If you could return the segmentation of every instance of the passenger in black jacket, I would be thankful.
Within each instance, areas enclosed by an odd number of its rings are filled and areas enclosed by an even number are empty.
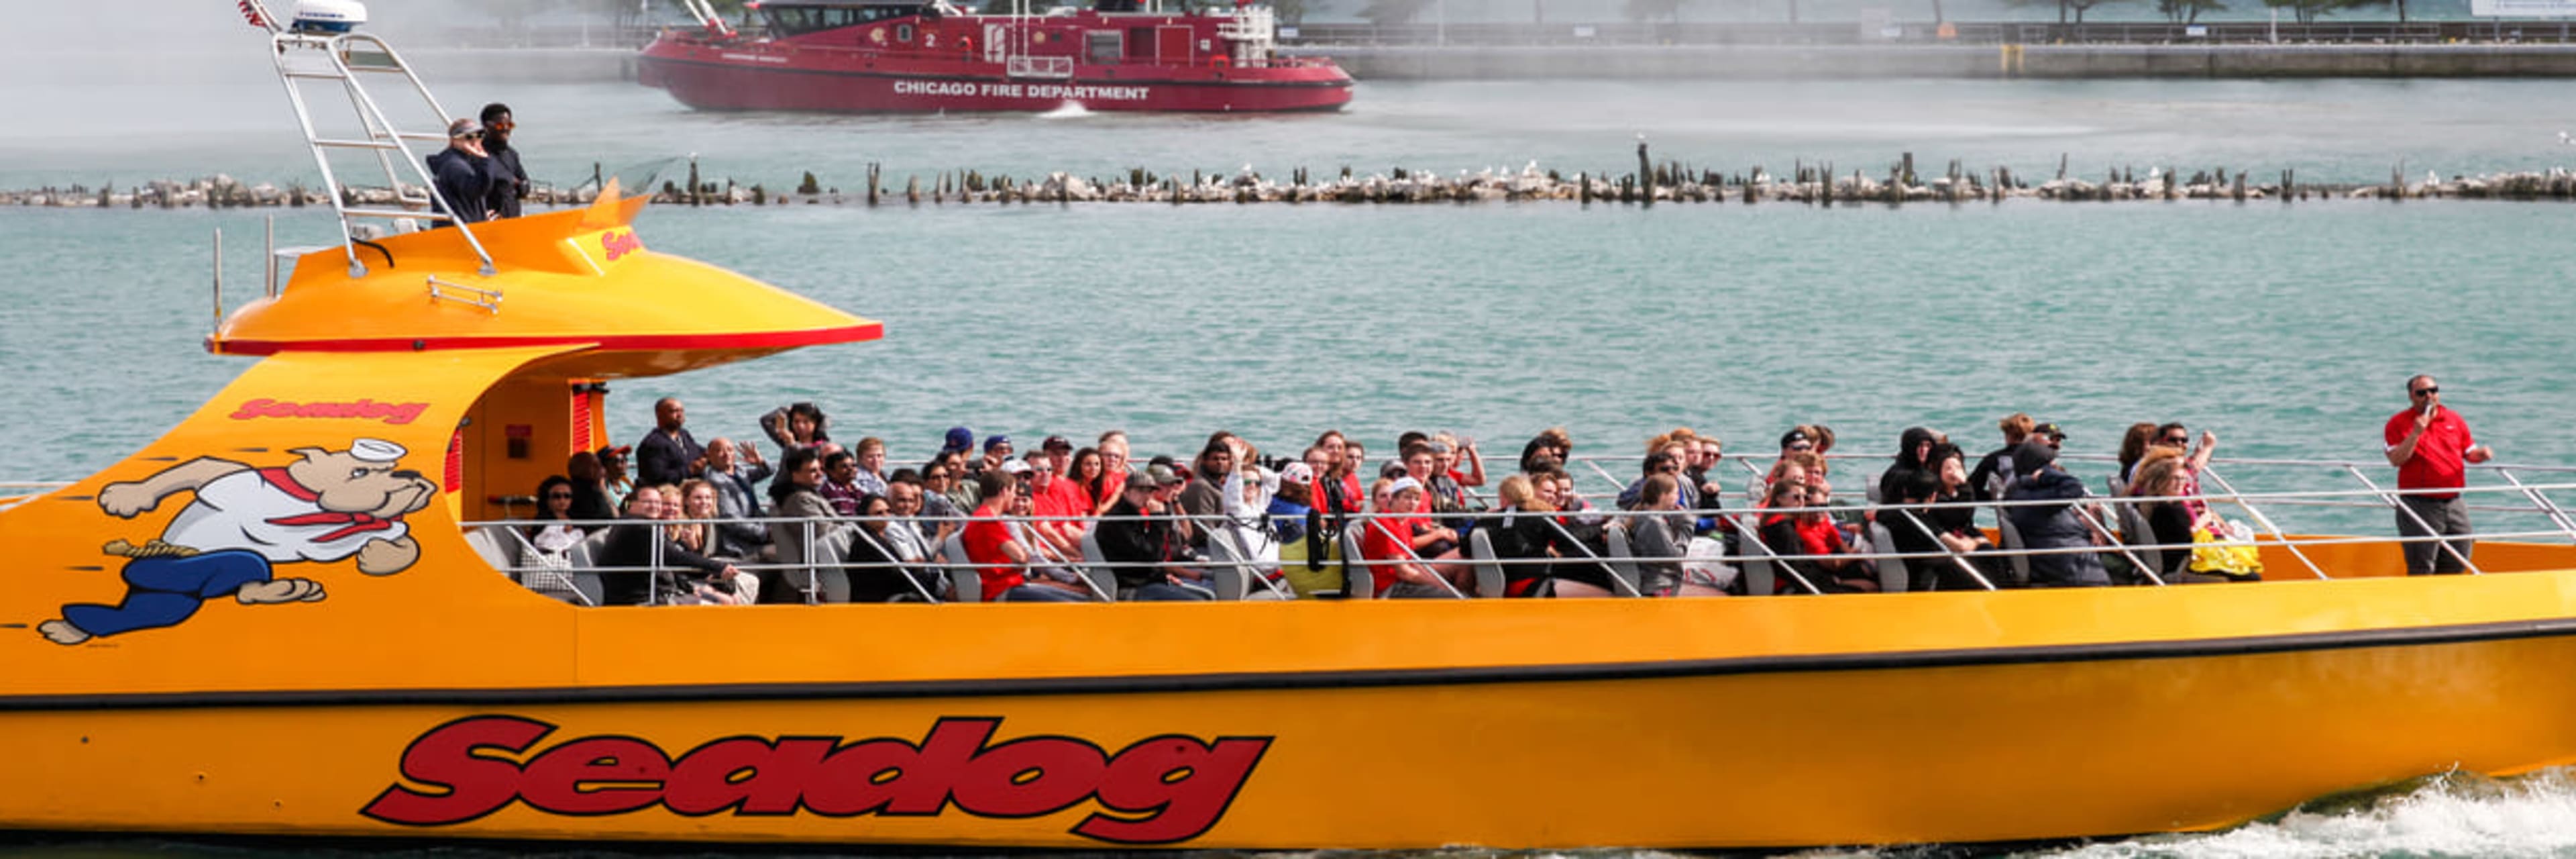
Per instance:
[[[432,176],[442,213],[452,213],[458,222],[475,223],[491,218],[488,200],[494,180],[490,159],[482,145],[485,129],[475,119],[458,119],[449,125],[449,147],[427,157],[426,162]]]
[[[522,202],[529,189],[528,175],[521,163],[519,152],[510,144],[515,125],[509,106],[498,103],[485,105],[479,117],[485,132],[483,147],[488,156],[491,185],[487,197],[487,210],[491,218],[515,218],[522,214]]]
[[[603,602],[607,605],[647,605],[657,596],[667,598],[692,590],[701,580],[728,589],[736,570],[730,565],[687,550],[668,537],[661,523],[663,498],[657,488],[640,486],[629,498],[626,515],[611,531],[594,564],[602,568],[632,568],[621,572],[602,572]],[[677,573],[679,567],[697,571],[696,575],[683,576]],[[660,544],[658,562],[655,553],[657,540]]]
[[[1103,515],[1094,533],[1098,546],[1127,600],[1211,600],[1214,594],[1203,587],[1185,586],[1181,581],[1196,582],[1204,578],[1204,572],[1189,568],[1149,565],[1178,563],[1190,558],[1187,538],[1176,529],[1170,514],[1174,502],[1161,496],[1177,495],[1178,480],[1166,485],[1146,474],[1129,474],[1124,483],[1120,500]]]

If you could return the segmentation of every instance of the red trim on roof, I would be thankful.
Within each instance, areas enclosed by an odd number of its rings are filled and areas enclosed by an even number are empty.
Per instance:
[[[487,337],[367,338],[303,340],[209,340],[209,351],[218,354],[264,356],[286,351],[317,352],[360,352],[427,351],[589,344],[602,351],[707,351],[749,349],[773,349],[877,340],[883,337],[881,322],[827,329],[749,333],[618,335],[602,336],[550,335]]]

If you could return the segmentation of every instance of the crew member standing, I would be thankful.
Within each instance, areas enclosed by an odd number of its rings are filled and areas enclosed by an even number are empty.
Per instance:
[[[485,130],[475,119],[461,118],[451,123],[448,130],[449,147],[425,158],[435,183],[441,211],[452,214],[455,223],[478,223],[490,219],[488,201],[494,180],[489,158],[482,145]]]
[[[491,186],[487,198],[487,208],[492,218],[514,218],[522,215],[522,202],[529,190],[529,177],[510,141],[516,126],[510,108],[505,104],[493,103],[482,107],[479,117],[485,132],[483,147],[488,155]]]
[[[2411,407],[2391,417],[2384,428],[2387,460],[2399,469],[2398,486],[2409,493],[2399,496],[2402,507],[2396,515],[2399,534],[2408,538],[2470,534],[2466,503],[2458,492],[2465,486],[2465,464],[2487,462],[2492,456],[2492,448],[2475,443],[2464,419],[2441,405],[2437,380],[2420,374],[2407,381]],[[2463,573],[2475,541],[2464,538],[2402,544],[2408,575]]]

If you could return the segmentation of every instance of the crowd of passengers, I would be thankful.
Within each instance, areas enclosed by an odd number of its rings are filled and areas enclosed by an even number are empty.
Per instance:
[[[1715,596],[1746,593],[1738,561],[1759,556],[1782,566],[1772,592],[1867,592],[1881,588],[1865,527],[1876,521],[1905,558],[1908,590],[2113,585],[2150,579],[2108,546],[2118,525],[2056,461],[2065,433],[2017,412],[1998,423],[2006,443],[1970,465],[1963,450],[1935,429],[1908,428],[1875,487],[1876,508],[1852,507],[1833,491],[1830,428],[1803,424],[1784,433],[1768,471],[1745,470],[1745,511],[1724,505],[1721,440],[1683,427],[1646,439],[1638,472],[1610,503],[1627,515],[1609,515],[1576,489],[1573,440],[1562,427],[1543,431],[1524,444],[1513,474],[1494,474],[1474,440],[1413,431],[1397,439],[1394,456],[1373,468],[1361,442],[1327,430],[1293,458],[1271,458],[1233,432],[1215,432],[1187,463],[1163,455],[1135,464],[1125,432],[1110,430],[1080,449],[1059,435],[1022,454],[1009,437],[952,428],[926,463],[890,469],[884,440],[833,441],[825,413],[803,402],[764,415],[760,427],[780,452],[773,467],[755,441],[693,437],[681,402],[656,402],[656,426],[637,444],[579,453],[538,488],[538,521],[519,526],[530,563],[559,567],[576,543],[592,543],[591,568],[639,570],[602,576],[607,604],[949,601],[1211,600],[1211,556],[1254,571],[1251,595],[1290,598],[1364,587],[1385,598],[1479,596],[1468,537],[1480,529],[1504,572],[1502,597],[1582,597],[1624,594],[1604,559],[1615,536],[1633,552],[1642,596]],[[2208,432],[2195,444],[2181,424],[2137,423],[2122,442],[2116,490],[2135,497],[2142,523],[2127,539],[2167,547],[2155,577],[2169,583],[2247,578],[2186,569],[2195,534],[2224,526],[2198,499],[2198,479],[2217,443]],[[2076,550],[2030,554],[2026,582],[2014,578],[1975,519],[1982,508],[2010,518],[2027,550]],[[1116,594],[1103,593],[1081,574],[1086,538],[1115,578]],[[941,564],[974,564],[981,593],[955,594]],[[1354,532],[1361,560],[1343,581],[1339,538]],[[827,543],[840,567],[816,574]]]

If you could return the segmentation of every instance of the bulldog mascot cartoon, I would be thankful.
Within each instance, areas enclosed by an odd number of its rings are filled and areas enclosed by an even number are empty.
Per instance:
[[[388,441],[358,438],[346,451],[303,448],[288,451],[302,458],[283,467],[261,468],[203,457],[167,469],[142,480],[104,486],[97,499],[107,514],[129,519],[154,509],[169,496],[192,491],[195,499],[171,519],[159,538],[138,547],[119,539],[104,546],[106,554],[128,558],[121,575],[129,590],[118,605],[74,604],[62,606],[62,617],[40,623],[37,629],[52,642],[67,645],[138,630],[174,626],[190,618],[205,601],[229,595],[245,605],[320,601],[326,597],[321,583],[305,578],[274,578],[273,565],[302,562],[329,563],[354,558],[359,572],[378,576],[399,573],[417,561],[418,548],[400,517],[427,507],[437,487],[414,471],[394,470],[406,448]]]

